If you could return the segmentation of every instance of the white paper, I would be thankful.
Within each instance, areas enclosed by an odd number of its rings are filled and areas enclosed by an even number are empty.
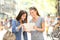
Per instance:
[[[26,29],[26,30],[30,30],[34,31],[35,29],[32,28],[35,26],[35,23],[25,23],[23,24]]]

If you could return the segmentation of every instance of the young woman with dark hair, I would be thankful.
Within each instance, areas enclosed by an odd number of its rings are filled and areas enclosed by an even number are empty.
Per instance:
[[[21,24],[26,23],[27,23],[27,12],[23,10],[21,10],[15,20],[12,21],[12,31],[16,36],[16,40],[21,40],[21,36],[23,36],[21,34],[23,25]],[[27,32],[25,31],[23,32],[24,40],[27,40]]]

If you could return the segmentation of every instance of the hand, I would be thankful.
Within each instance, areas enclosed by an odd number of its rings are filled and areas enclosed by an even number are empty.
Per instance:
[[[24,27],[23,25],[23,30],[26,31],[25,25]]]
[[[37,30],[37,28],[38,27],[34,26],[33,29]]]
[[[22,24],[18,26],[19,31],[21,27],[22,27],[24,26]]]
[[[19,26],[24,27],[24,25],[22,24]]]
[[[28,30],[24,27],[26,26],[23,26],[23,30],[26,32],[29,32],[30,34],[30,30]]]

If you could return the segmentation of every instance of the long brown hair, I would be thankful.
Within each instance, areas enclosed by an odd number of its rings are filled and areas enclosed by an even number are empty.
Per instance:
[[[26,19],[25,17],[24,22],[27,22],[27,17],[28,15],[26,11],[22,10],[21,10],[16,18],[17,22],[18,21],[20,20],[22,15],[25,14],[26,14]]]

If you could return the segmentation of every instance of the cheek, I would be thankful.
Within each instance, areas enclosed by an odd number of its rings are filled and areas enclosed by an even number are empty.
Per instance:
[[[21,19],[24,20],[24,17],[22,15]]]
[[[30,16],[35,17],[35,15],[33,14]]]
[[[34,16],[35,18],[36,14],[35,12],[31,12],[30,14],[33,18]]]
[[[29,14],[32,16],[34,16],[34,13],[32,12]]]
[[[23,20],[27,17],[24,16],[23,15],[21,19]]]

